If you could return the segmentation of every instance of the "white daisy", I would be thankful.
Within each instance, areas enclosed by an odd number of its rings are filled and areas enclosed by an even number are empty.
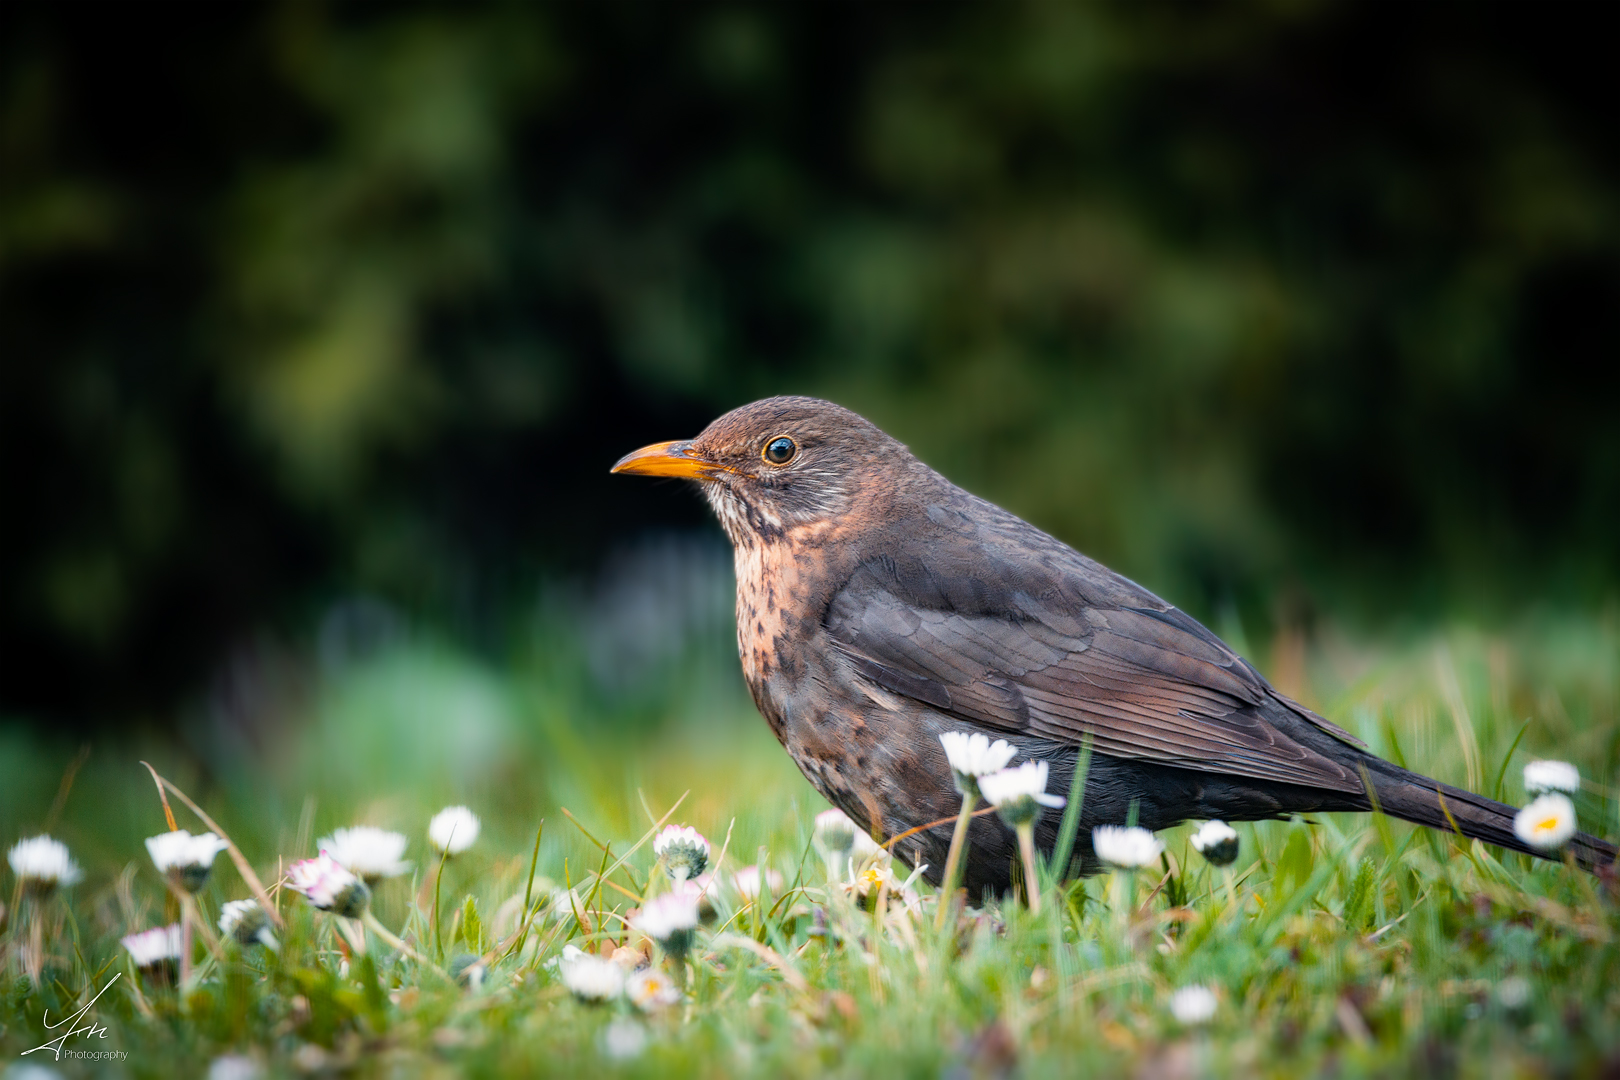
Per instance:
[[[592,1003],[603,1003],[618,997],[623,990],[625,977],[623,969],[613,961],[575,949],[566,949],[559,965],[559,971],[564,985],[580,1000]]]
[[[223,905],[218,925],[221,932],[243,945],[261,943],[272,949],[276,948],[276,941],[270,929],[269,918],[258,900],[252,898],[227,902]]]
[[[699,920],[698,899],[695,891],[683,889],[677,892],[666,893],[649,900],[631,921],[632,926],[649,937],[662,943],[676,934],[689,933],[697,927]]]
[[[672,880],[679,881],[695,878],[702,874],[707,865],[711,849],[709,842],[695,828],[671,825],[664,828],[655,838],[653,844],[655,856],[663,861],[668,875]]]
[[[1227,824],[1218,820],[1209,820],[1192,835],[1189,843],[1212,865],[1224,867],[1230,865],[1236,860],[1239,850],[1239,834]]]
[[[14,873],[26,889],[39,894],[47,893],[58,886],[72,885],[83,878],[82,871],[71,858],[66,846],[47,834],[18,841],[8,852],[8,861]]]
[[[1578,768],[1567,762],[1552,760],[1537,760],[1524,765],[1523,780],[1526,792],[1532,796],[1555,792],[1573,795],[1579,792],[1581,783]]]
[[[1515,834],[1526,844],[1539,850],[1560,849],[1576,832],[1577,823],[1574,805],[1566,795],[1557,793],[1543,794],[1518,812],[1514,821]]]
[[[1135,869],[1148,866],[1160,857],[1165,845],[1148,830],[1138,827],[1128,827],[1104,825],[1093,828],[1092,837],[1093,849],[1101,860],[1114,866],[1127,869]]]
[[[1209,987],[1202,985],[1190,985],[1177,990],[1170,999],[1170,1010],[1177,1021],[1185,1025],[1201,1025],[1212,1019],[1217,1009],[1217,999],[1214,993]]]
[[[632,973],[625,982],[625,995],[638,1008],[647,1012],[653,1012],[679,1003],[682,996],[672,979],[662,971],[649,967]]]
[[[1066,801],[1065,797],[1046,793],[1049,766],[1046,761],[1027,761],[1015,768],[1001,770],[978,778],[979,789],[986,801],[993,805],[1006,823],[1013,826],[1038,820],[1042,813],[1042,807],[1063,807]]]
[[[370,826],[335,829],[331,836],[322,839],[317,846],[319,851],[328,854],[339,864],[371,885],[381,878],[402,875],[410,869],[411,862],[400,860],[408,843],[404,834]]]
[[[980,791],[979,779],[1003,770],[1017,753],[1017,747],[999,738],[993,744],[985,734],[952,731],[943,733],[938,737],[944,748],[957,790],[964,796],[978,796]]]
[[[306,897],[313,907],[346,917],[357,918],[363,914],[369,900],[369,891],[363,882],[324,850],[317,858],[294,862],[287,870],[288,886]]]
[[[148,968],[169,961],[177,961],[181,952],[181,928],[177,923],[165,927],[155,928],[125,936],[120,940],[138,968]]]
[[[171,878],[188,892],[195,893],[205,884],[216,856],[229,845],[212,831],[194,836],[182,829],[147,838],[145,843],[157,871]]]
[[[480,819],[467,807],[458,805],[446,808],[434,816],[429,823],[428,832],[430,841],[436,850],[455,856],[471,847],[479,835],[481,827]]]

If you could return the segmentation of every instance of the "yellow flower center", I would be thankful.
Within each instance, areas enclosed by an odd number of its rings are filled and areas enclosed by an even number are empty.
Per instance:
[[[1559,823],[1559,819],[1555,817],[1550,817],[1536,823],[1536,829],[1542,831],[1550,831],[1556,828]]]

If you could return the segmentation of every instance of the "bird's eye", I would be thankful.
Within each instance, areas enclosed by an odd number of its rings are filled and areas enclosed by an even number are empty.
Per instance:
[[[785,436],[779,436],[769,441],[765,446],[763,453],[764,460],[775,465],[785,465],[794,458],[798,448],[793,439]]]

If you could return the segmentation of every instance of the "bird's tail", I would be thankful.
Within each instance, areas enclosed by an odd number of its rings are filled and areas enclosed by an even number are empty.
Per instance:
[[[1561,861],[1564,851],[1533,848],[1517,837],[1514,827],[1516,808],[1380,761],[1376,769],[1365,776],[1370,780],[1377,808],[1388,815],[1539,857]],[[1584,833],[1576,833],[1567,846],[1578,864],[1589,870],[1616,863],[1616,845]]]

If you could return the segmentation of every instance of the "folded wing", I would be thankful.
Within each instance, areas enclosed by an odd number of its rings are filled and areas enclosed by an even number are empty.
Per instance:
[[[1302,744],[1280,729],[1304,721],[1346,741],[1351,737],[1323,719],[1276,694],[1255,671],[1194,620],[1142,590],[1131,604],[1087,602],[1085,582],[1067,582],[1049,565],[1033,571],[1025,564],[986,579],[981,551],[972,581],[951,580],[949,559],[926,562],[887,558],[865,562],[832,601],[824,622],[835,646],[875,684],[949,714],[1002,730],[1077,744],[1089,736],[1097,752],[1178,766],[1352,792],[1362,791],[1361,778],[1350,768]],[[1085,560],[1078,572],[1110,573]],[[1115,577],[1109,594],[1129,583]]]

